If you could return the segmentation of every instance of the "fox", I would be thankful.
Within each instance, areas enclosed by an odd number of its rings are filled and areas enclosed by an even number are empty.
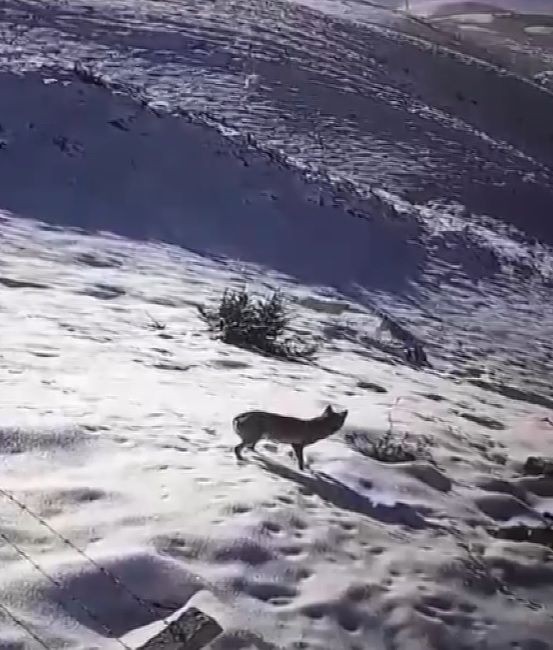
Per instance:
[[[344,425],[348,411],[334,411],[332,406],[327,406],[322,414],[311,419],[304,419],[263,411],[250,411],[239,414],[232,421],[234,430],[241,439],[240,443],[234,447],[234,452],[238,460],[243,460],[242,451],[246,446],[253,451],[257,442],[263,438],[279,443],[290,444],[294,451],[301,472],[304,468],[304,458],[303,453],[304,447],[326,438],[335,433]]]

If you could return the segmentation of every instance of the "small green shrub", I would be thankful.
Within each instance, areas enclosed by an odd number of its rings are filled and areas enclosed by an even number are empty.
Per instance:
[[[313,344],[303,344],[287,333],[289,326],[289,316],[283,296],[277,291],[266,299],[253,297],[244,289],[237,291],[226,289],[217,308],[210,310],[200,306],[199,311],[214,336],[225,343],[274,357],[296,361],[313,359],[318,348]]]
[[[429,448],[430,442],[425,436],[413,436],[408,433],[396,434],[391,428],[378,438],[374,439],[362,431],[349,431],[345,436],[346,442],[359,453],[384,463],[399,463],[422,460],[435,464]]]

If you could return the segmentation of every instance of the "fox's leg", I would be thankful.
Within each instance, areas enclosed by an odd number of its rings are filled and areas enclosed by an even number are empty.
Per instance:
[[[241,453],[243,449],[246,445],[246,443],[242,442],[241,441],[234,449],[235,454],[238,460],[243,460]]]
[[[236,455],[239,460],[243,460],[241,453],[243,449],[247,447],[253,451],[255,451],[255,446],[260,439],[261,439],[262,435],[256,433],[256,434],[252,435],[252,434],[246,436],[246,439],[236,446],[234,449]]]
[[[304,445],[296,443],[295,442],[292,446],[298,461],[299,469],[302,470],[304,469],[304,462],[303,453]]]

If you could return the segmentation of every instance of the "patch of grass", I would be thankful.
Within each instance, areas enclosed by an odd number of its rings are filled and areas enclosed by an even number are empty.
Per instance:
[[[413,461],[417,458],[415,451],[408,443],[406,433],[401,439],[394,438],[392,431],[388,431],[373,443],[371,456],[375,459],[381,462],[394,463]]]
[[[355,450],[380,462],[389,463],[399,463],[422,460],[435,464],[429,449],[431,441],[423,436],[413,436],[408,433],[397,434],[394,430],[393,409],[399,401],[399,397],[390,408],[388,415],[389,426],[387,431],[375,440],[371,440],[368,435],[363,432],[351,431],[345,434],[346,442]]]
[[[434,393],[421,393],[419,394],[429,400],[439,402],[444,401],[446,398],[441,395]]]
[[[345,439],[355,450],[380,462],[391,464],[409,462],[417,460],[423,460],[435,464],[429,449],[429,441],[424,437],[414,437],[407,433],[399,435],[390,430],[375,440],[371,440],[365,435],[355,432],[348,432]]]
[[[208,309],[202,306],[198,307],[200,314],[215,337],[225,343],[269,356],[294,361],[304,361],[313,359],[317,351],[317,345],[302,342],[289,333],[290,317],[284,298],[278,291],[267,298],[257,298],[252,296],[244,289],[237,291],[226,289],[216,309]]]
[[[420,437],[414,439],[407,433],[397,437],[390,429],[372,444],[371,456],[378,461],[388,463],[396,463],[407,462],[417,460],[431,460],[431,456],[428,448],[428,444],[426,440]]]
[[[397,463],[413,461],[417,458],[414,447],[407,442],[407,433],[400,438],[395,436],[390,430],[375,440],[371,440],[367,435],[362,432],[351,431],[346,433],[345,438],[347,443],[358,452],[364,455],[372,458],[380,462],[391,463]]]

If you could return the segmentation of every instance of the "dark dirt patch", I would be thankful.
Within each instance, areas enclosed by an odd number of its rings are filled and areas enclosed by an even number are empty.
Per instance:
[[[553,527],[544,527],[534,528],[521,524],[521,525],[506,527],[501,527],[490,531],[491,535],[499,539],[520,542],[528,542],[538,544],[553,549]]]
[[[98,283],[79,292],[82,294],[103,300],[110,300],[118,298],[126,294],[125,290],[119,287],[113,285]]]
[[[506,428],[504,424],[494,419],[487,416],[481,416],[465,412],[458,414],[463,418],[492,430],[503,430]]]
[[[75,262],[94,268],[118,268],[122,266],[122,262],[114,257],[101,256],[93,253],[83,252],[75,256]]]
[[[524,390],[511,386],[500,384],[496,384],[478,379],[469,379],[468,381],[473,385],[488,391],[497,393],[514,400],[521,401],[535,405],[542,406],[546,408],[553,409],[553,399],[533,392]]]
[[[359,380],[356,385],[359,388],[372,391],[378,393],[386,393],[388,392],[386,388],[374,383],[362,380]]]
[[[539,476],[537,475],[553,476],[553,458],[542,457],[538,456],[529,456],[526,461],[523,468],[523,474],[527,476]]]
[[[0,277],[0,284],[8,288],[21,289],[27,288],[34,289],[40,289],[42,290],[50,288],[48,286],[43,284],[31,281],[23,281],[17,280],[10,278],[4,277]]]
[[[249,363],[234,359],[218,359],[213,362],[213,364],[215,367],[227,369],[245,369],[250,367]]]
[[[175,363],[160,362],[153,364],[153,367],[157,369],[164,370],[180,371],[182,372],[190,370],[194,365],[187,365]]]

